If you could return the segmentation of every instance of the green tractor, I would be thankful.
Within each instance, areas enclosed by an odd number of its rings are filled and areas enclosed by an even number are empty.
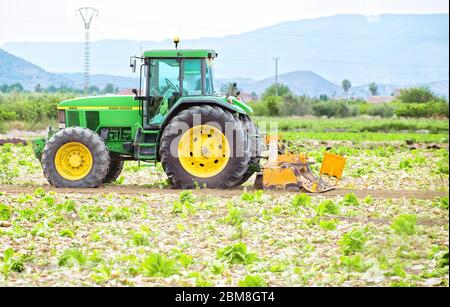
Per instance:
[[[213,63],[218,54],[213,50],[173,50],[146,51],[142,57],[132,57],[129,62],[132,70],[140,69],[140,88],[133,90],[134,96],[100,96],[79,98],[63,101],[57,105],[59,130],[49,129],[47,138],[33,140],[33,149],[37,158],[41,161],[43,172],[49,183],[55,187],[76,188],[93,188],[116,181],[123,169],[126,160],[160,162],[172,185],[178,188],[189,189],[198,186],[212,188],[230,188],[246,182],[254,172],[258,171],[261,143],[257,128],[248,115],[253,112],[248,105],[233,96],[216,96],[213,81]],[[135,60],[141,60],[138,68]]]

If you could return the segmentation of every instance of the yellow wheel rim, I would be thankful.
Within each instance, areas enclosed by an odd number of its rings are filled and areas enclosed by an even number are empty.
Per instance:
[[[65,144],[59,148],[55,156],[55,164],[57,172],[64,178],[68,180],[74,181],[82,179],[88,175],[92,168],[93,163],[93,159],[91,154],[88,148],[84,145],[80,143],[76,142],[71,142]]]
[[[178,156],[181,164],[188,173],[199,178],[209,178],[217,175],[228,165],[230,154],[230,148],[229,143],[225,135],[218,129],[212,126],[204,125],[200,125],[194,127],[189,130],[182,136],[178,145]]]

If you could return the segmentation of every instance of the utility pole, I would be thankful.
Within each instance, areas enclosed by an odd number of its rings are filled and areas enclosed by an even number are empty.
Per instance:
[[[280,59],[279,57],[275,57],[274,59],[275,63],[275,84],[276,96],[278,96],[278,63]]]
[[[85,29],[85,39],[84,62],[84,71],[83,78],[84,92],[86,96],[90,85],[90,34],[89,32],[91,23],[93,18],[97,16],[99,12],[97,9],[90,7],[83,7],[77,10],[79,12],[83,20]]]

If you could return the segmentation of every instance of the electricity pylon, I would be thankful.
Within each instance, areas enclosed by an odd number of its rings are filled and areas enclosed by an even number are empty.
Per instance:
[[[84,93],[87,94],[90,83],[90,34],[89,32],[91,23],[93,18],[98,16],[99,11],[97,9],[90,7],[82,7],[76,11],[79,12],[83,20],[85,28],[85,39],[84,62],[84,72],[83,77]]]

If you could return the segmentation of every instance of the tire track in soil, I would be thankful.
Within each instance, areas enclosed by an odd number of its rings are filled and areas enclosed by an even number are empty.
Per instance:
[[[167,189],[149,188],[141,186],[114,186],[108,185],[103,187],[92,189],[55,188],[48,185],[29,185],[25,186],[9,185],[0,185],[0,192],[5,192],[9,194],[32,193],[38,188],[42,188],[47,191],[52,191],[63,194],[80,194],[93,195],[114,193],[128,195],[150,194],[169,195],[178,195],[181,190],[166,188]],[[330,197],[339,196],[344,196],[353,192],[359,198],[363,198],[369,195],[375,198],[388,199],[397,199],[401,198],[412,199],[433,200],[437,197],[449,196],[449,193],[445,191],[394,190],[361,190],[338,189],[319,194],[305,193],[312,196],[326,196]],[[193,194],[204,195],[209,195],[217,197],[229,197],[239,196],[246,190],[241,187],[236,189],[222,190],[207,189],[193,190]],[[274,196],[290,194],[294,195],[300,192],[280,191],[265,191],[265,194]],[[250,192],[255,190],[252,186],[246,189]]]

